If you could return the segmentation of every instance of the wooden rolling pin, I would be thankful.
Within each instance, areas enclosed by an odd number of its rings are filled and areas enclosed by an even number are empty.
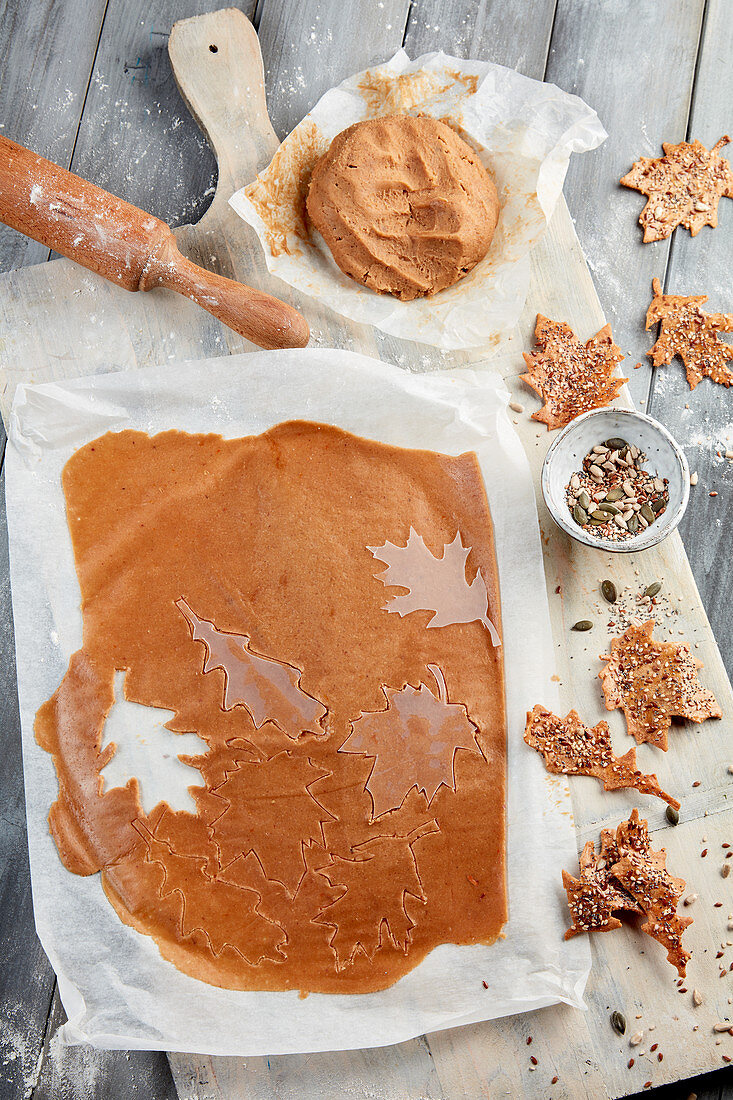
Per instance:
[[[201,268],[181,255],[171,230],[164,222],[0,135],[0,221],[132,292],[162,286],[188,297],[233,330],[264,349],[304,347],[309,341],[309,327],[303,316],[292,307],[267,294]]]

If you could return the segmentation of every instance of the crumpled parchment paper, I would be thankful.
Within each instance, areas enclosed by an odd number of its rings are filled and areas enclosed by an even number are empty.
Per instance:
[[[295,288],[319,300],[347,318],[372,325],[392,335],[449,350],[495,347],[520,316],[529,288],[529,252],[545,230],[560,196],[571,153],[597,148],[607,136],[595,112],[578,97],[493,63],[455,58],[441,52],[426,54],[412,62],[404,50],[379,67],[354,75],[326,93],[281,145],[270,164],[251,184],[235,193],[229,203],[255,229],[263,247],[268,270]],[[487,256],[463,280],[431,297],[405,302],[361,286],[338,270],[322,237],[305,222],[305,201],[312,168],[337,133],[360,120],[397,113],[426,114],[447,121],[476,149],[497,186],[501,205],[498,225]]]
[[[17,388],[6,458],[8,524],[33,898],[37,931],[59,979],[59,989],[69,1020],[61,1033],[67,1042],[87,1041],[98,1047],[156,1049],[242,1056],[357,1048],[396,1043],[423,1033],[563,1002],[580,1007],[591,958],[586,937],[563,941],[567,917],[560,870],[578,865],[567,780],[546,774],[539,756],[522,743],[526,709],[538,701],[557,710],[552,640],[537,516],[529,466],[506,412],[507,393],[497,374],[467,370],[417,375],[359,355],[333,350],[309,349],[250,354]],[[82,643],[82,612],[60,478],[62,467],[76,449],[109,430],[219,432],[230,438],[260,432],[281,421],[300,417],[331,423],[361,435],[406,447],[426,447],[452,454],[475,450],[483,470],[494,524],[501,591],[508,722],[508,864],[509,918],[504,937],[491,946],[440,946],[394,986],[377,994],[341,995],[226,991],[192,979],[161,958],[153,940],[122,924],[104,895],[97,875],[84,878],[71,875],[60,862],[45,819],[58,791],[52,760],[33,740],[34,715],[62,679],[70,656]],[[141,758],[140,787],[146,805],[167,795],[153,757]]]

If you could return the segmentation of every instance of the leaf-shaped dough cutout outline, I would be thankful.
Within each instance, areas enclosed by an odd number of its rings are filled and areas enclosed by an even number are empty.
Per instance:
[[[202,641],[207,648],[203,669],[204,673],[221,668],[225,677],[223,709],[230,710],[240,703],[245,707],[257,729],[270,720],[294,741],[307,731],[323,735],[321,723],[328,709],[318,700],[304,691],[300,684],[302,673],[300,669],[271,657],[256,653],[249,648],[249,635],[220,631],[211,620],[199,618],[183,597],[175,603],[190,626],[193,641]]]
[[[416,689],[409,684],[398,690],[387,686],[381,687],[388,705],[382,710],[362,713],[351,724],[351,732],[338,751],[362,754],[376,758],[365,787],[373,800],[373,818],[400,807],[413,786],[423,792],[429,806],[442,784],[456,791],[454,763],[456,750],[461,748],[480,753],[476,739],[477,727],[470,719],[464,704],[449,703],[443,673],[437,665],[427,665],[437,681],[439,693],[437,698],[423,682]]]
[[[480,567],[470,585],[466,579],[466,563],[472,547],[463,546],[460,529],[451,543],[445,544],[441,558],[433,555],[420,534],[411,526],[405,547],[386,541],[382,546],[366,546],[373,557],[387,565],[387,569],[376,577],[386,586],[396,586],[408,589],[408,594],[392,596],[382,608],[390,613],[397,613],[402,617],[416,610],[434,611],[433,616],[427,625],[431,628],[480,621],[489,632],[494,647],[501,645],[501,639],[488,614],[488,592]]]

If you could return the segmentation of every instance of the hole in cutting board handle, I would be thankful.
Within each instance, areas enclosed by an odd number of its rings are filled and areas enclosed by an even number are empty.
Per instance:
[[[210,52],[214,53],[214,54],[218,52],[218,46],[214,44],[210,44],[209,47]]]

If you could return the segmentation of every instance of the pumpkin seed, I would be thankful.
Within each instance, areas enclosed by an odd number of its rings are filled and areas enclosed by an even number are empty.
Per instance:
[[[666,817],[670,824],[676,826],[679,822],[679,811],[675,808],[670,805],[668,805],[666,809]]]
[[[644,595],[652,598],[657,595],[660,591],[662,587],[662,581],[655,581],[648,585],[644,591]]]
[[[624,498],[624,494],[623,490],[619,487],[613,487],[606,495],[605,500],[610,502],[614,502],[620,500]]]
[[[608,522],[608,518],[601,510],[596,510],[590,513],[590,518],[600,522]]]
[[[604,512],[614,515],[618,514],[620,510],[617,506],[611,503],[605,502],[601,502],[598,506],[598,510]]]
[[[649,504],[645,502],[641,508],[640,513],[648,523],[653,522],[656,517]]]
[[[611,580],[607,579],[601,583],[601,592],[606,601],[610,603],[615,603],[617,599],[617,590],[615,585]]]
[[[666,508],[666,501],[660,497],[652,502],[651,507],[655,514],[659,513]]]
[[[578,503],[583,510],[587,512],[589,510],[591,501],[588,493],[583,489],[578,495],[577,499]]]
[[[589,517],[589,523],[593,525],[597,525],[604,524],[610,522],[608,517],[603,515],[601,512],[596,514],[602,516],[602,518],[594,518],[593,516]]]
[[[624,1015],[618,1011],[614,1011],[610,1017],[612,1026],[617,1033],[624,1036],[626,1029],[626,1020]]]
[[[635,534],[638,533],[639,527],[639,522],[637,516],[632,516],[627,523],[627,527],[629,531]]]
[[[582,526],[586,525],[588,521],[588,516],[585,510],[577,502],[573,509],[573,517],[576,522],[577,523]]]
[[[574,624],[570,630],[582,632],[587,631],[592,629],[593,624],[590,620],[584,619],[586,620],[580,620]]]
[[[620,450],[628,446],[628,443],[623,438],[617,437],[612,437],[603,442],[605,447],[612,450]]]

